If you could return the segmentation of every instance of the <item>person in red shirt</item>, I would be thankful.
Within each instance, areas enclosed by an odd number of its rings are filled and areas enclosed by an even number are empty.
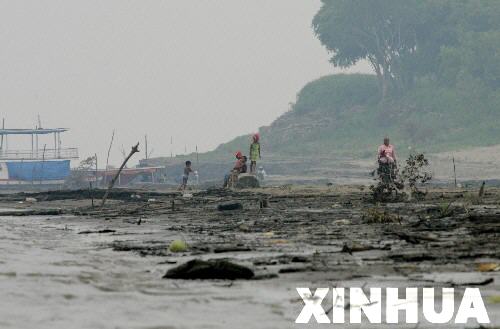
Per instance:
[[[390,140],[387,136],[386,138],[385,136],[383,144],[378,148],[378,162],[381,164],[396,164],[397,160],[394,145],[390,144]]]
[[[247,171],[247,157],[243,155],[239,152],[237,155],[237,160],[233,168],[233,171],[238,173],[246,173]]]
[[[231,179],[232,175],[237,175],[241,173],[246,173],[247,171],[247,166],[246,161],[247,163],[247,157],[243,155],[241,151],[239,151],[235,153],[236,161],[230,174],[225,175],[224,182],[224,187],[228,187],[229,184]]]
[[[243,164],[243,155],[241,151],[237,151],[235,154],[236,159],[237,159],[233,168],[233,170],[237,170],[239,171]]]

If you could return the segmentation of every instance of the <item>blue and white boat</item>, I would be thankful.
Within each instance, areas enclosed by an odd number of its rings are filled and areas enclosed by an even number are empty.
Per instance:
[[[38,128],[36,129],[0,129],[0,186],[11,185],[58,185],[63,184],[66,179],[70,174],[70,161],[73,159],[78,159],[78,148],[62,148],[61,133],[68,131],[66,128],[56,128],[52,129]],[[8,143],[9,136],[27,136],[31,137],[31,149],[27,150],[12,150],[8,148]],[[53,139],[53,144],[48,149],[47,144],[43,144],[43,147],[39,148],[39,140],[43,135],[45,139]]]

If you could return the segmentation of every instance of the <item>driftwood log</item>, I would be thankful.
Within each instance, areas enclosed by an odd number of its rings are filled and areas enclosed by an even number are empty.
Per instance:
[[[102,207],[104,206],[110,191],[113,187],[120,174],[122,170],[125,166],[128,161],[132,156],[134,154],[139,152],[139,142],[134,146],[133,146],[128,156],[125,158],[118,171],[109,184],[106,192],[103,197],[101,204],[101,208]]]

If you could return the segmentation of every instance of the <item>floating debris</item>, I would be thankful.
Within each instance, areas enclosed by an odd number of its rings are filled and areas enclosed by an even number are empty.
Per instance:
[[[185,241],[179,240],[176,240],[172,241],[169,247],[169,250],[172,252],[176,253],[181,252],[185,252],[188,248],[188,247]]]
[[[220,211],[226,211],[239,210],[243,209],[243,205],[239,202],[229,202],[227,203],[219,204],[217,208]]]

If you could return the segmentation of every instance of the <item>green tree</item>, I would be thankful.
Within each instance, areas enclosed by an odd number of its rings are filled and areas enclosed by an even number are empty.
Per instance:
[[[500,89],[500,1],[492,0],[466,0],[468,1],[454,1],[448,23],[448,29],[454,31],[456,42],[441,47],[439,54],[439,62],[438,77],[441,82],[451,86],[468,81],[474,84],[481,84],[492,89]]]
[[[376,0],[372,1],[360,0],[322,0],[323,6],[313,20],[314,30],[319,39],[333,55],[331,61],[335,66],[348,67],[363,59],[369,60],[378,78],[379,84],[383,97],[388,95],[390,88],[396,88],[407,83],[413,78],[405,76],[406,70],[403,69],[408,65],[409,59],[417,50],[417,34],[419,27],[425,25],[424,16],[425,3],[421,0]]]
[[[322,0],[322,7],[313,20],[313,26],[315,33],[321,42],[332,54],[331,62],[337,67],[349,67],[361,60],[368,60],[377,76],[381,92],[384,99],[390,91],[401,92],[412,87],[417,77],[427,75],[434,75],[439,67],[439,55],[443,46],[457,45],[459,37],[459,30],[456,25],[462,21],[470,7],[469,1],[447,0],[331,0]],[[455,13],[451,10],[455,7],[462,8]]]

